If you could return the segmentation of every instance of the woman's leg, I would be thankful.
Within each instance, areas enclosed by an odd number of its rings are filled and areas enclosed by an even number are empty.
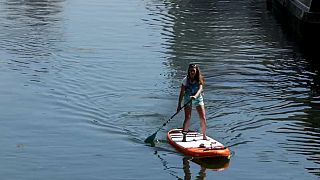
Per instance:
[[[187,105],[184,109],[185,114],[185,118],[183,124],[183,131],[186,132],[188,131],[190,124],[191,114],[192,110],[192,106],[190,104],[188,107]],[[182,141],[186,141],[186,134],[184,134],[183,139]]]
[[[183,129],[184,131],[188,131],[190,123],[191,116],[192,106],[186,106],[184,110],[185,113],[185,117],[183,125]]]
[[[203,139],[207,139],[206,136],[206,118],[205,109],[204,105],[200,105],[196,107],[197,110],[199,115],[200,121],[200,126],[202,131],[203,137]]]

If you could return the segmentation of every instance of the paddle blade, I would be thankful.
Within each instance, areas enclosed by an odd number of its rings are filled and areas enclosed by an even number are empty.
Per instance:
[[[147,138],[146,138],[144,142],[147,143],[153,143],[156,136],[157,132],[153,134]]]

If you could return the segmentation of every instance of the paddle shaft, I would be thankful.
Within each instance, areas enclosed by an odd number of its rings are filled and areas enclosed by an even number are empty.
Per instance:
[[[157,132],[161,130],[171,119],[175,116],[184,108],[190,103],[191,103],[192,99],[191,99],[186,103],[181,107],[181,108],[177,110],[177,112],[170,117],[156,132],[147,138],[146,138],[144,142],[146,143],[150,143],[152,144],[156,136]]]
[[[166,124],[170,122],[173,118],[174,117],[184,108],[190,103],[191,103],[192,99],[191,99],[186,103],[174,114],[159,128],[156,132],[156,133],[162,129]]]

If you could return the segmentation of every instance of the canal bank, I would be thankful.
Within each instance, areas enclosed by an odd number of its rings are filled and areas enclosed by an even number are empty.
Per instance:
[[[320,37],[319,35],[320,25],[320,1],[316,0],[266,0],[267,9],[273,12],[277,18],[281,20],[282,24],[288,27],[288,30],[292,31],[297,38],[305,42],[312,40],[319,41]]]

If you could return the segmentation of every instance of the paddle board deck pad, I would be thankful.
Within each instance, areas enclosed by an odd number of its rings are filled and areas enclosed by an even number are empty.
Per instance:
[[[215,157],[226,158],[230,159],[230,150],[221,143],[216,140],[212,138],[207,136],[207,140],[203,140],[203,134],[200,133],[195,131],[188,131],[186,135],[186,141],[184,142],[182,141],[183,139],[182,129],[171,129],[167,134],[167,138],[170,144],[179,151],[186,155],[193,157],[203,158],[207,158],[209,157],[213,158]]]

